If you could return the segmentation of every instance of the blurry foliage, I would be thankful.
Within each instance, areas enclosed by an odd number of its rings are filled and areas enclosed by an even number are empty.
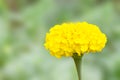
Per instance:
[[[83,72],[83,80],[120,80],[120,72],[119,68],[120,58],[119,60],[120,52],[120,48],[119,50],[120,44],[120,0],[0,0],[0,80],[73,80],[73,79],[77,80],[77,77],[75,72],[75,68],[72,63],[70,59],[57,59],[49,55],[49,53],[44,50],[43,46],[45,35],[49,28],[56,24],[60,24],[64,22],[89,21],[87,22],[95,24],[99,26],[100,26],[101,30],[105,33],[107,34],[108,40],[107,46],[105,48],[101,53],[102,54],[93,54],[85,55],[83,59],[83,68],[82,66]],[[96,74],[98,70],[101,75]],[[96,73],[93,71],[96,70]]]

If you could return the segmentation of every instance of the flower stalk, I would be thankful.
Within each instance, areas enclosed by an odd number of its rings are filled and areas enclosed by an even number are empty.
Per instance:
[[[82,80],[81,77],[81,66],[82,60],[82,56],[78,56],[76,55],[72,57],[74,61],[76,67],[78,78],[78,80]]]

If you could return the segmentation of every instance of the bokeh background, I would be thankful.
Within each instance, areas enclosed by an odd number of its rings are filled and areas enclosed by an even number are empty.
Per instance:
[[[45,41],[45,35],[47,31],[48,33],[49,28],[56,24],[60,24],[66,22],[76,22],[80,21],[81,22],[86,21],[90,23],[98,25],[102,31],[103,32],[107,35],[108,41],[105,48],[104,47],[103,51],[97,54],[88,54],[84,55],[82,66],[82,80],[120,80],[120,0],[0,0],[0,80],[77,80],[77,76],[75,67],[72,59],[70,58],[64,58],[58,59],[50,55],[48,51],[44,49],[43,45]]]

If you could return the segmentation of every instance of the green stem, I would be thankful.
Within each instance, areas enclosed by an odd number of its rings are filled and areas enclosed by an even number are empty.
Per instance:
[[[82,56],[76,56],[76,55],[72,57],[74,61],[76,68],[78,76],[78,80],[81,80],[81,66],[82,60]]]

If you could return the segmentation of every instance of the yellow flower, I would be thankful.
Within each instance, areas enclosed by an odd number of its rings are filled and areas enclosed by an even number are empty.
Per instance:
[[[100,30],[96,25],[90,24],[86,22],[78,22],[76,23],[64,23],[60,25],[56,25],[49,30],[49,33],[46,34],[46,41],[44,45],[45,45],[46,49],[48,49],[52,55],[53,55],[59,58],[59,57],[66,56],[72,56],[77,53],[79,57],[80,56],[82,55],[80,54],[84,54],[90,52],[97,52],[101,51],[104,47],[107,41],[106,35],[100,31]]]

